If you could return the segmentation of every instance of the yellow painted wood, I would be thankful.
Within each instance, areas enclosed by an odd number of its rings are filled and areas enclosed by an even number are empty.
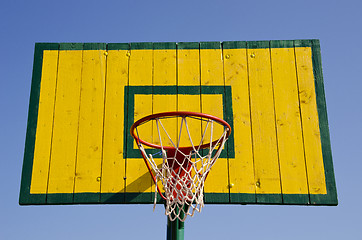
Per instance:
[[[48,193],[73,193],[77,143],[78,131],[79,109],[80,94],[82,63],[82,50],[65,50],[63,51],[59,51],[59,57],[57,83],[54,118],[54,122],[51,157],[48,189]]]
[[[255,193],[255,187],[254,170],[252,146],[250,111],[249,93],[248,72],[246,49],[223,49],[224,60],[224,64],[225,86],[232,86],[232,104],[234,109],[233,118],[234,128],[231,130],[234,132],[235,158],[229,158],[230,192],[233,193]]]
[[[153,85],[156,86],[175,86],[176,84],[176,70],[177,64],[176,53],[176,49],[163,49],[161,50],[154,50],[153,53]]]
[[[256,193],[261,193],[265,194],[270,193],[276,194],[281,193],[279,166],[277,148],[277,144],[274,113],[274,103],[271,72],[270,55],[269,49],[248,49],[247,53],[248,55],[249,82],[250,88],[251,114],[252,125],[254,164],[255,170],[256,189]]]
[[[134,192],[138,193],[147,192],[149,193],[154,191],[154,187],[152,187],[152,183],[153,181],[149,172],[144,162],[143,158],[132,159],[130,158],[128,159],[127,160],[127,169],[126,176],[127,174],[126,183],[126,192],[130,193],[134,193]]]
[[[108,50],[107,63],[106,90],[105,108],[104,129],[103,160],[102,165],[101,190],[102,193],[112,192],[112,193],[124,191],[125,165],[125,160],[123,156],[124,152],[124,104],[124,89],[128,82],[128,58],[126,50]]]
[[[74,193],[85,192],[100,192],[100,183],[101,171],[103,130],[104,108],[105,81],[106,67],[106,59],[105,50],[87,50],[83,52],[82,78],[80,102],[80,111],[77,156]]]
[[[299,103],[297,79],[295,60],[294,48],[272,48],[271,51],[272,73],[274,94],[276,121],[278,141],[278,149],[282,187],[283,194],[308,194],[308,188],[304,152]]]
[[[326,194],[325,178],[323,160],[320,135],[319,123],[316,100],[314,80],[311,47],[295,48],[295,49],[297,67],[300,103],[302,118],[303,132],[305,152],[307,169],[309,189],[310,194]]]
[[[129,86],[152,86],[153,82],[153,50],[130,50],[129,75]],[[151,192],[152,180],[150,174],[144,176],[143,173],[148,171],[143,160],[144,159],[126,159],[126,192]],[[152,114],[152,94],[146,95],[138,94],[140,95],[135,95],[134,104],[134,121],[146,116]],[[146,128],[141,126],[139,129],[140,137],[146,141],[152,141],[152,135],[153,131],[151,127]],[[138,149],[135,144],[133,148]]]
[[[203,93],[203,87],[215,85],[218,86],[224,86],[223,67],[222,54],[221,49],[200,49],[201,92]],[[209,174],[207,180],[205,183],[205,192],[229,193],[228,164],[227,159],[218,159]],[[201,109],[202,113],[206,113],[223,119],[223,99],[221,94],[201,94]],[[223,128],[218,124],[214,124],[213,133],[213,140],[219,139],[223,132]],[[207,143],[210,142],[210,131],[206,131],[205,138],[203,143]],[[202,132],[206,127],[206,123],[202,121]]]
[[[178,66],[177,77],[178,75],[178,86],[200,86],[200,68],[199,49],[180,49],[177,54],[178,58],[177,60]],[[184,111],[201,112],[201,104],[200,95],[187,95],[178,93],[177,98],[177,107],[178,111]],[[189,129],[192,136],[195,143],[199,143],[201,140],[201,125],[199,121],[195,121],[189,120]],[[183,126],[180,141],[181,146],[189,145],[190,141],[185,128]],[[178,129],[180,129],[180,121],[178,121]]]
[[[200,53],[201,81],[201,85],[204,86],[215,85],[222,86],[224,85],[223,72],[223,66],[222,53],[221,49],[200,49]]]
[[[130,51],[129,62],[129,85],[132,86],[139,86],[146,85],[150,86],[152,85],[153,63],[153,50],[132,50]]]
[[[178,77],[178,85],[197,86],[201,85],[200,84],[200,67],[199,50],[197,49],[179,49],[177,51]]]
[[[53,123],[54,107],[58,60],[58,50],[47,50],[43,52],[43,58],[41,82],[40,90],[37,125],[34,154],[32,176],[30,192],[32,194],[44,194],[47,190],[50,156],[51,143],[52,137]]]

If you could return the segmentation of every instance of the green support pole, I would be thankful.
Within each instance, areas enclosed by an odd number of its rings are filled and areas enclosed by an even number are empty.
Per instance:
[[[168,217],[167,218],[167,240],[184,240],[184,222],[180,221],[177,217],[174,221],[170,221]],[[180,215],[180,216],[182,219],[184,215],[183,211]]]
[[[183,222],[178,219],[174,220],[176,221],[170,221],[168,218],[167,229],[167,240],[184,240],[184,222]]]
[[[172,222],[170,221],[168,217],[167,218],[167,240],[172,240],[172,236],[171,229]]]

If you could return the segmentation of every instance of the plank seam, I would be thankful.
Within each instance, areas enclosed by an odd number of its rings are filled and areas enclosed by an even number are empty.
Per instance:
[[[82,49],[82,58],[81,73],[80,75],[81,77],[79,85],[80,83],[79,105],[78,110],[78,117],[77,136],[76,144],[75,161],[74,174],[73,183],[73,193],[72,200],[74,204],[75,194],[75,189],[77,174],[78,153],[79,139],[80,120],[81,101],[82,91],[83,73],[84,52]]]
[[[129,48],[127,52],[127,59],[128,67],[127,65],[128,70],[127,79],[127,87],[125,92],[125,96],[124,98],[126,102],[124,103],[125,107],[124,106],[126,116],[124,120],[124,126],[127,126],[123,129],[127,130],[123,132],[124,136],[124,143],[125,147],[124,149],[125,153],[125,157],[124,182],[124,200],[126,200],[127,186],[127,173],[128,157],[127,159],[128,154],[128,150],[127,137],[129,133],[127,132],[128,128],[129,112],[128,114],[129,106],[129,88],[130,76],[130,72],[131,52],[130,45],[129,43],[128,48]]]
[[[155,58],[154,49],[154,43],[152,43],[152,61],[151,66],[152,64],[151,75],[151,82],[152,80],[151,93],[152,99],[151,113],[154,114],[154,98],[155,100],[154,92],[154,86],[155,82],[154,75],[154,56]],[[155,183],[152,177],[150,177],[150,186],[152,195],[152,197],[155,193],[152,188],[152,185],[155,184],[155,188],[157,188],[158,182],[156,181]],[[152,138],[154,141],[154,135],[153,137],[154,129],[154,124],[151,124],[151,128]]]
[[[199,41],[198,46],[199,46],[198,50],[199,68],[199,89],[200,109],[200,113],[203,113],[202,102],[202,75],[201,54],[201,44]],[[201,137],[203,133],[202,128],[203,124],[204,123],[200,122],[200,135]],[[201,153],[202,152],[205,150],[201,149]],[[205,194],[204,196],[204,202],[205,200]]]
[[[254,151],[254,139],[253,132],[252,115],[251,110],[252,112],[251,100],[250,81],[249,61],[249,57],[248,59],[249,53],[248,42],[246,42],[245,45],[246,49],[245,54],[246,52],[246,61],[247,73],[248,89],[249,107],[250,126],[251,142],[251,147],[252,153],[251,151],[252,157],[253,170],[254,182],[254,200],[255,204],[257,202],[257,198],[256,193],[257,193],[256,178],[255,166]]]
[[[295,62],[296,76],[297,85],[297,89],[298,95],[297,93],[298,99],[299,113],[300,115],[301,131],[303,147],[304,160],[307,185],[308,193],[308,203],[309,205],[311,201],[310,198],[310,189],[308,175],[308,170],[307,165],[305,144],[303,126],[303,121],[301,105],[300,96],[299,82],[298,71],[298,66],[296,52],[295,41],[293,41],[294,58]]]
[[[53,142],[54,132],[54,128],[55,112],[55,108],[57,96],[58,79],[59,61],[59,48],[58,46],[57,61],[56,80],[54,92],[55,93],[54,100],[53,113],[52,126],[51,141],[49,155],[48,173],[47,182],[47,187],[46,191],[45,202],[47,203],[48,194],[50,178],[50,169],[51,163],[52,157],[51,159],[52,153]]]
[[[278,163],[279,171],[279,181],[281,193],[281,200],[282,200],[281,204],[285,203],[284,202],[283,193],[282,179],[281,168],[280,156],[279,151],[278,132],[278,129],[276,115],[275,97],[274,82],[273,68],[272,53],[272,49],[270,45],[270,40],[269,43],[269,48],[270,65],[272,89],[273,102],[274,118],[275,129],[276,141],[276,146]]]
[[[101,154],[100,177],[99,196],[99,202],[101,202],[102,187],[102,183],[103,179],[102,180],[103,172],[104,153],[104,143],[105,123],[106,107],[107,89],[107,80],[108,62],[108,46],[106,46],[106,50],[105,55],[106,53],[105,62],[104,83],[104,90],[103,109],[103,117],[102,140],[102,144],[101,142],[102,149]]]
[[[254,143],[253,126],[252,121],[253,123],[252,116],[251,110],[252,112],[251,100],[250,81],[250,80],[249,59],[249,57],[248,59],[249,53],[248,42],[246,42],[246,54],[247,68],[248,86],[249,107],[250,125],[251,142],[252,152],[253,171],[254,175],[254,200],[256,204],[257,202],[257,194],[256,196],[257,190],[256,181],[255,160],[254,156],[255,158],[254,151],[255,153],[254,147]]]

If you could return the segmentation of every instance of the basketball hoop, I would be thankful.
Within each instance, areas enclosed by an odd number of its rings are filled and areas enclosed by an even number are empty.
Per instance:
[[[157,191],[165,201],[165,213],[171,221],[178,219],[183,223],[188,215],[193,216],[195,211],[200,212],[204,205],[203,196],[204,183],[210,170],[220,155],[224,145],[231,131],[230,125],[225,121],[217,117],[203,113],[187,112],[179,111],[181,112],[167,112],[150,115],[143,118],[135,122],[131,127],[131,134],[135,140],[155,184],[155,188],[154,209],[157,201]],[[151,123],[150,128],[157,126],[157,135],[154,142],[146,141],[140,138],[138,127],[142,125]],[[178,119],[178,121],[179,129],[176,138],[172,139],[165,126],[165,122],[173,119]],[[197,128],[198,136],[191,136],[191,133],[196,134],[189,129],[190,122],[195,120],[199,122]],[[157,166],[154,156],[158,154],[162,156],[162,164]],[[165,191],[163,195],[158,185],[158,181],[161,181]],[[159,149],[160,151],[155,154],[147,153],[152,149]],[[182,144],[185,146],[180,146],[181,139],[189,144]],[[197,139],[194,143],[192,139]],[[219,133],[215,138],[216,132]]]

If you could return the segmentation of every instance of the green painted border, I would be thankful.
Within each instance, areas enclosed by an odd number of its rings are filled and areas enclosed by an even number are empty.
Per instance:
[[[288,205],[306,205],[310,204],[310,198],[309,194],[282,194],[282,198],[283,204]]]
[[[281,205],[283,203],[282,194],[256,194],[256,203],[259,204],[274,204]]]
[[[45,194],[30,194],[30,189],[37,122],[43,54],[43,50],[96,50],[100,49],[105,50],[156,49],[221,49],[231,49],[246,48],[250,49],[255,48],[312,47],[312,53],[313,71],[315,79],[315,87],[319,121],[321,134],[322,149],[326,180],[327,194],[256,194],[234,193],[205,193],[205,203],[214,204],[268,204],[313,205],[337,205],[338,201],[333,166],[331,146],[323,79],[320,46],[319,40],[313,40],[257,41],[235,41],[215,42],[151,43],[61,43],[35,43],[33,72],[29,106],[27,130],[25,144],[21,186],[20,185],[19,205],[65,204],[95,204],[99,203],[104,204],[148,204],[153,203],[153,199],[154,193],[87,193]],[[173,86],[174,89],[171,88],[167,90],[171,95],[175,92],[187,94],[193,93],[200,94],[200,86]],[[232,99],[224,98],[226,105]],[[157,91],[157,87],[153,86],[151,92]],[[163,204],[163,201],[159,196],[158,203]],[[228,112],[231,109],[225,108],[224,111]],[[125,111],[129,110],[125,105]],[[230,123],[230,119],[225,119]],[[229,154],[228,158],[233,158]],[[224,115],[229,116],[225,112]],[[231,96],[231,91],[230,94],[225,94]]]
[[[321,55],[320,44],[319,40],[311,40],[312,50],[312,55],[313,69],[315,81],[315,85],[316,97],[319,121],[321,142],[322,146],[322,150],[325,173],[327,192],[327,194],[310,194],[311,204],[316,205],[338,205],[338,201],[337,194],[334,171],[332,157],[328,120],[323,78],[322,69]]]
[[[230,197],[229,193],[204,193],[204,200],[205,204],[223,204],[230,203]]]
[[[294,41],[282,40],[274,40],[270,41],[270,48],[294,48]]]
[[[153,43],[153,49],[156,50],[167,50],[171,49],[170,50],[174,49],[174,51],[177,47],[177,43],[175,42],[157,42]]]
[[[84,43],[83,48],[83,50],[106,50],[107,48],[107,44],[105,43]]]
[[[59,46],[59,50],[83,50],[84,43],[60,43]],[[45,49],[43,50],[47,50],[49,49]]]
[[[130,44],[128,43],[111,43],[107,44],[107,50],[130,50]]]
[[[177,49],[183,50],[187,50],[198,49],[200,48],[200,43],[198,42],[180,42],[178,43],[177,44]]]
[[[245,41],[224,41],[226,42],[222,42],[222,48],[225,49],[245,49],[246,47],[247,42]]]
[[[230,204],[256,204],[256,194],[238,193],[230,193]]]
[[[46,195],[46,204],[56,205],[57,204],[63,205],[64,204],[74,204],[73,198],[74,200],[74,194],[72,193],[54,193],[52,194],[43,194]]]
[[[101,193],[101,198],[100,203],[109,204],[122,204],[126,203],[125,200],[125,195],[127,195],[123,192],[118,192],[120,193]]]
[[[221,42],[200,42],[200,49],[221,49]]]
[[[142,193],[126,193],[125,198],[125,203],[141,204],[142,203],[153,203],[154,201],[154,192],[144,192]]]
[[[152,50],[153,48],[153,43],[151,42],[138,42],[134,43],[130,43],[130,49],[133,50]]]
[[[257,49],[270,48],[270,41],[248,41],[247,44],[247,48],[250,49]]]
[[[73,203],[76,204],[96,203],[100,203],[101,197],[100,198],[101,193],[99,192],[97,193],[74,193],[73,196]]]

